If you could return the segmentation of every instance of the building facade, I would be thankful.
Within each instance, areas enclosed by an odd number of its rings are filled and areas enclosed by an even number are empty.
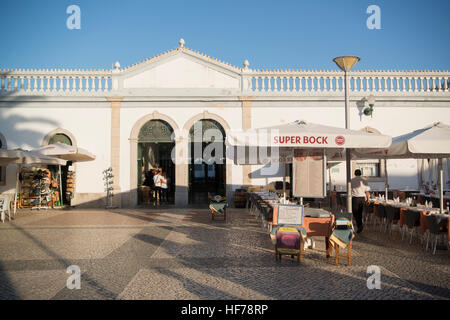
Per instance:
[[[198,194],[202,194],[210,187],[231,197],[235,189],[250,185],[263,185],[281,178],[281,172],[272,176],[261,176],[261,165],[238,165],[228,158],[220,165],[179,163],[171,164],[170,158],[173,153],[180,158],[191,152],[194,144],[192,138],[196,122],[220,130],[225,135],[228,130],[250,129],[301,120],[341,127],[345,126],[344,107],[343,72],[323,70],[252,70],[246,60],[242,68],[236,67],[185,47],[182,39],[176,48],[123,69],[117,62],[112,70],[0,70],[0,139],[2,148],[36,148],[61,139],[86,149],[96,155],[96,161],[72,164],[76,173],[73,205],[99,207],[105,204],[105,192],[101,173],[110,166],[113,170],[114,204],[123,207],[134,207],[140,203],[139,190],[145,179],[143,172],[156,165],[163,167],[172,180],[172,200],[178,207],[194,202]],[[450,124],[449,71],[354,71],[350,73],[350,129],[373,131],[395,136],[420,128],[438,121]],[[423,181],[422,164],[416,160],[388,160],[387,165],[391,188],[419,188]],[[373,188],[383,188],[384,161],[363,161],[352,165],[363,167]],[[0,170],[0,192],[14,193],[17,166],[11,165]],[[345,185],[345,165],[341,164],[329,169],[329,183],[340,187]],[[371,117],[363,114],[370,96],[375,98],[374,112]]]

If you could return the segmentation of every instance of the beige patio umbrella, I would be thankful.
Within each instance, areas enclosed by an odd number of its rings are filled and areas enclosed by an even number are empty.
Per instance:
[[[229,131],[227,135],[227,144],[233,146],[237,149],[241,147],[247,148],[252,147],[258,148],[265,147],[279,147],[280,152],[276,156],[280,155],[280,162],[287,162],[282,160],[283,151],[289,148],[310,149],[320,149],[324,150],[328,157],[346,148],[386,148],[390,146],[392,138],[390,136],[323,125],[312,123],[302,120],[298,120],[290,123],[275,126],[244,131]],[[347,200],[349,213],[351,211],[351,194],[349,185],[351,181],[347,181],[348,191]],[[255,164],[250,162],[247,156],[238,159],[234,158],[235,162],[242,164]],[[268,155],[271,161],[276,160],[272,155]],[[249,153],[256,159],[255,151]],[[235,155],[240,153],[235,151]]]
[[[82,162],[95,160],[96,156],[86,150],[82,148],[73,146],[58,142],[32,150],[44,154],[48,156],[56,157],[67,161],[78,162]],[[63,205],[62,187],[61,170],[61,165],[59,165],[59,181],[61,197],[60,196],[61,206]]]
[[[439,179],[440,191],[440,211],[443,212],[443,190],[444,186],[443,165],[443,158],[450,158],[450,126],[440,122],[436,123],[400,136],[392,138],[392,145],[388,148],[382,148],[374,150],[366,149],[359,149],[355,151],[355,156],[359,158],[397,159],[411,158],[418,159],[438,159],[438,177],[434,177],[436,183]],[[424,160],[422,173],[429,162]],[[428,170],[432,170],[434,163],[430,161]],[[433,179],[432,171],[429,171],[429,179]]]
[[[65,165],[67,161],[54,157],[48,156],[38,152],[34,151],[29,151],[21,149],[16,149],[14,150],[0,150],[0,165],[17,164],[16,183],[15,195],[14,200],[14,214],[15,216],[17,205],[17,197],[19,185],[19,176],[21,165],[26,164],[35,164],[58,165]]]

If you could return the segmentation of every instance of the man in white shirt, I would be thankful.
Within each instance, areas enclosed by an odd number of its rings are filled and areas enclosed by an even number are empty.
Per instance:
[[[357,169],[355,172],[355,177],[351,180],[351,184],[352,206],[353,216],[356,222],[357,226],[357,233],[362,232],[363,228],[362,218],[364,203],[365,201],[369,201],[370,196],[369,193],[370,187],[365,179],[361,177],[361,170]]]

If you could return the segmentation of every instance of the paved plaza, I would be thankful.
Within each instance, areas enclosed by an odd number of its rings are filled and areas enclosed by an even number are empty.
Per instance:
[[[326,260],[323,238],[316,238],[316,248],[306,250],[302,263],[285,256],[281,262],[276,261],[270,239],[257,220],[244,209],[230,209],[228,222],[210,221],[207,209],[143,209],[87,210],[69,209],[71,210],[21,211],[14,221],[0,224],[0,299],[299,299],[450,299],[450,255],[448,251],[438,251],[436,255],[424,251],[417,239],[412,245],[401,241],[398,233],[394,233],[394,240],[368,227],[354,239],[352,265],[348,266],[344,250],[339,266],[334,265],[334,259]],[[381,289],[367,289],[367,268],[370,264],[381,268]],[[67,289],[66,284],[69,275],[66,268],[75,264],[81,268],[81,289]]]

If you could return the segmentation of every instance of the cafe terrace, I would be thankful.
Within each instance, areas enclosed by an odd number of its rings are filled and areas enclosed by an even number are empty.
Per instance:
[[[211,141],[203,135],[202,141],[194,141],[195,130],[215,129],[223,134],[224,139],[215,142],[225,143],[225,138],[230,130],[245,130],[273,126],[300,120],[336,127],[345,128],[343,72],[339,70],[302,70],[302,60],[290,70],[261,70],[242,54],[243,66],[235,66],[185,46],[182,38],[177,47],[129,66],[123,66],[117,61],[111,61],[112,68],[107,70],[91,69],[11,69],[4,65],[0,73],[0,147],[6,149],[34,149],[58,141],[85,148],[95,155],[95,160],[83,163],[69,163],[73,196],[68,204],[89,207],[104,207],[106,194],[103,173],[107,168],[112,167],[113,206],[132,207],[148,205],[141,192],[144,181],[143,173],[158,166],[167,173],[171,180],[169,199],[175,206],[181,207],[188,204],[207,203],[207,192],[225,194],[232,200],[234,191],[243,187],[265,185],[282,180],[282,170],[269,176],[262,173],[263,164],[241,165],[226,157],[223,163],[188,162],[175,165],[171,159],[172,152],[178,157],[185,157],[198,142],[205,149]],[[350,129],[384,134],[394,137],[437,122],[450,123],[450,71],[428,70],[356,70],[357,66],[348,73],[350,80]],[[361,168],[373,190],[383,190],[386,165],[391,189],[419,190],[423,185],[437,186],[437,177],[433,172],[433,163],[425,159],[377,160],[353,160],[352,169]],[[323,145],[332,143],[343,145],[345,141],[313,136],[276,137],[278,143],[311,144]],[[345,164],[341,163],[329,168],[327,180],[329,189],[339,191],[345,188]],[[0,193],[15,193],[16,165],[1,167],[0,182]],[[450,189],[449,162],[444,159],[445,188]],[[287,182],[292,181],[292,169],[286,171]]]

